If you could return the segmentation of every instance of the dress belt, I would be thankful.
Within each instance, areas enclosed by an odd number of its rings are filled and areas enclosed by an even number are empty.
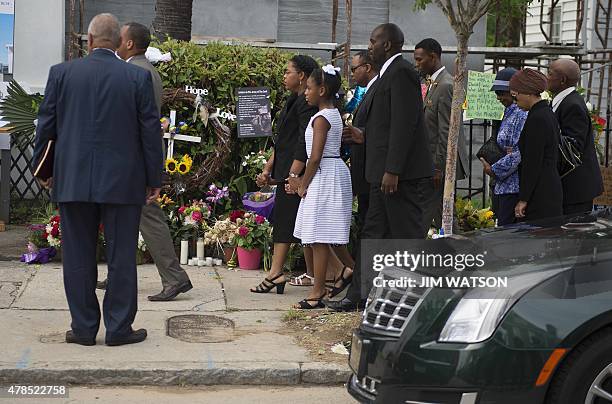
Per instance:
[[[322,156],[322,159],[329,158],[341,158],[341,156]]]

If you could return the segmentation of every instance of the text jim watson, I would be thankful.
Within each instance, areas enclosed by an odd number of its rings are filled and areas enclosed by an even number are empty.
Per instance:
[[[463,276],[459,277],[425,277],[418,279],[407,277],[401,277],[397,279],[385,279],[381,277],[374,278],[373,283],[375,287],[404,288],[413,288],[417,287],[430,288],[434,287],[447,288],[498,288],[507,287],[508,283],[507,277],[479,276]]]

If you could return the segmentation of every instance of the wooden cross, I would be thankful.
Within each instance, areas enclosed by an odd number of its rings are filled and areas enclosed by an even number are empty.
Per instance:
[[[201,137],[191,136],[178,134],[168,133],[164,133],[164,139],[168,139],[167,156],[166,158],[169,159],[173,158],[174,152],[174,141],[177,140],[183,141],[201,143]],[[170,127],[175,126],[176,122],[176,111],[171,109],[170,114]]]

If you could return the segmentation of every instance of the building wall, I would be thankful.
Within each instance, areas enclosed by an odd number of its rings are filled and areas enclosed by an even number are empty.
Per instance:
[[[64,58],[64,0],[20,0],[15,2],[15,28],[13,53],[14,65],[13,78],[20,82],[28,85],[33,92],[43,92],[45,87],[50,66],[62,62]],[[44,45],[37,46],[44,37]]]

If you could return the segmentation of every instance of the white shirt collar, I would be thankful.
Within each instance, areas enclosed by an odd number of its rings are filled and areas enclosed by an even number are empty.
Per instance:
[[[441,68],[436,71],[436,72],[431,75],[430,79],[433,81],[435,81],[437,78],[445,68],[445,66],[442,66]]]
[[[366,94],[367,92],[374,82],[377,80],[378,76],[374,76],[368,83],[366,87]]]
[[[379,73],[379,77],[382,77],[384,73],[392,62],[397,58],[401,56],[401,52],[399,53],[398,53],[389,58],[383,65]]]
[[[552,103],[552,108],[553,112],[556,112],[560,104],[564,99],[565,98],[577,88],[574,87],[570,87],[562,91],[553,98]]]

